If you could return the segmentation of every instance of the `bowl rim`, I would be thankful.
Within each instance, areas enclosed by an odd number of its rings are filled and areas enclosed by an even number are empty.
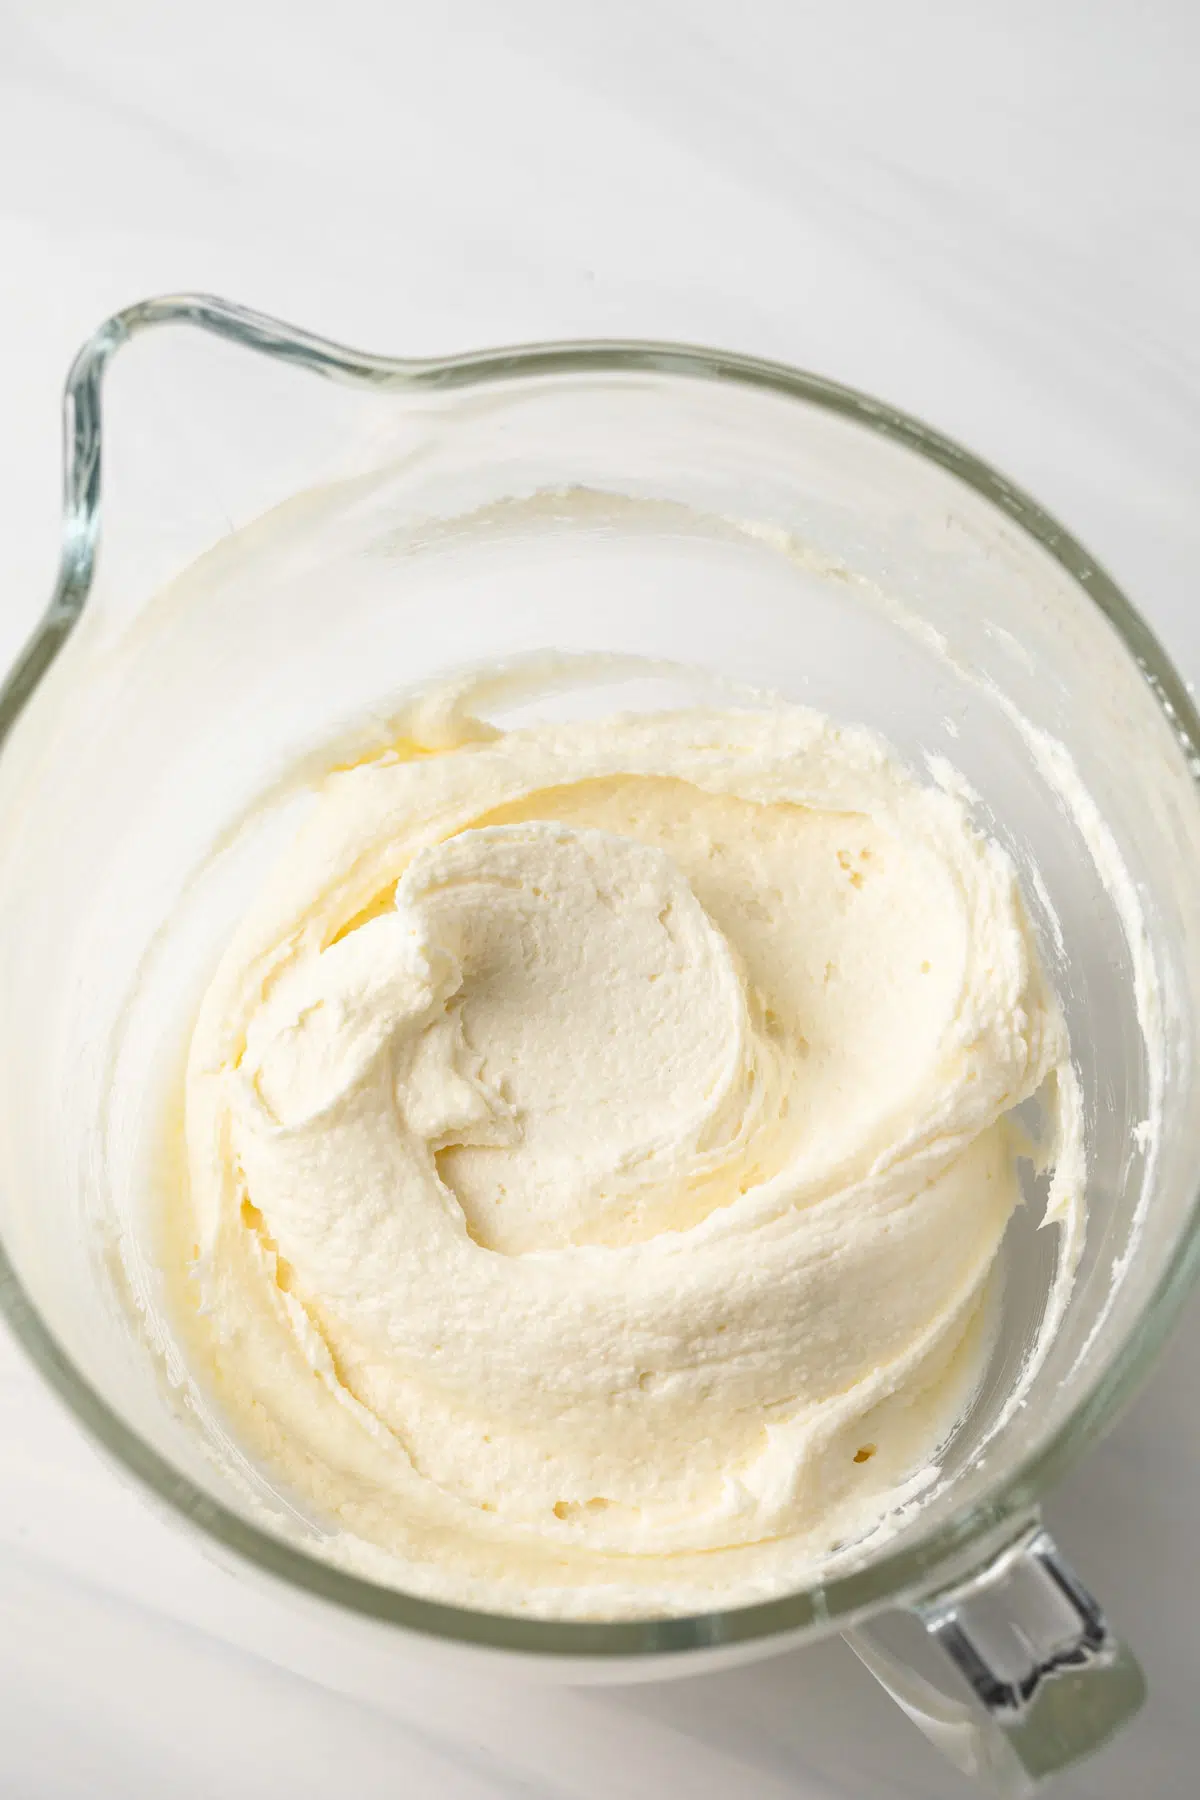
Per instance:
[[[1096,1437],[1146,1374],[1200,1269],[1200,1196],[1197,1192],[1166,1270],[1138,1314],[1049,1440],[1035,1447],[998,1488],[897,1549],[883,1551],[867,1565],[768,1601],[695,1615],[627,1620],[558,1620],[494,1613],[426,1599],[357,1576],[280,1539],[208,1494],[133,1431],[74,1363],[41,1317],[0,1240],[0,1311],[39,1372],[91,1437],[153,1497],[255,1569],[350,1613],[427,1637],[532,1656],[607,1660],[672,1654],[842,1628],[872,1611],[935,1587],[947,1566],[1023,1527],[1041,1494]],[[95,570],[101,509],[102,385],[107,364],[122,345],[157,324],[188,325],[339,382],[391,391],[448,390],[516,379],[633,373],[734,383],[824,408],[909,449],[952,474],[1016,523],[1064,569],[1112,625],[1152,692],[1200,785],[1200,720],[1185,684],[1153,633],[1122,592],[1077,540],[1023,491],[969,451],[905,412],[824,377],[760,358],[690,345],[634,340],[546,342],[422,360],[361,353],[211,295],[183,294],[148,298],[109,317],[83,346],[71,366],[64,395],[64,498],[60,565],[53,598],[0,689],[0,750],[84,611]]]

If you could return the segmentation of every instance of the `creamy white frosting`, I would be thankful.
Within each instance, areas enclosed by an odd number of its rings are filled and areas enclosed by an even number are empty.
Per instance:
[[[1011,1109],[1045,1088],[1055,1164],[1047,1216],[1078,1212],[1083,1160],[1065,1028],[1037,956],[1011,862],[970,824],[964,794],[917,781],[874,736],[797,708],[638,715],[495,734],[451,709],[391,751],[328,777],[312,817],[225,955],[196,1023],[187,1076],[192,1335],[237,1431],[323,1520],[400,1585],[495,1609],[598,1616],[687,1610],[784,1591],[930,1481],[935,1454],[969,1399],[986,1345],[980,1297],[1019,1190]]]

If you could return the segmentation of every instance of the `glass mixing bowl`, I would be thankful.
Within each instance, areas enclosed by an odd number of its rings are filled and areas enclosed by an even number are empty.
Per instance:
[[[136,305],[101,327],[68,380],[65,536],[58,592],[0,697],[0,1297],[18,1337],[78,1418],[124,1468],[239,1568],[260,1574],[387,1652],[408,1632],[565,1679],[625,1679],[702,1668],[840,1629],[920,1725],[960,1763],[1010,1793],[1095,1745],[1141,1700],[1139,1670],[1037,1522],[1038,1497],[1110,1419],[1162,1340],[1196,1264],[1200,985],[1200,725],[1181,680],[1128,602],[1071,537],[992,470],[911,418],[821,379],[739,356],[645,343],[539,346],[423,363],[360,355],[216,300],[178,297]],[[948,1449],[941,1486],[872,1558],[784,1599],[698,1617],[565,1624],[452,1609],[346,1574],[321,1555],[325,1531],[247,1464],[193,1397],[158,1299],[148,1192],[163,1179],[163,1099],[179,1077],[189,1005],[298,806],[295,772],[431,679],[470,666],[515,663],[547,650],[609,656],[605,683],[563,694],[512,684],[494,711],[503,719],[687,702],[713,678],[775,693],[882,731],[911,763],[946,756],[978,795],[978,817],[1015,855],[1064,1002],[1083,1089],[1091,1173],[1087,1241],[1068,1303],[1021,1405],[1005,1408],[1052,1304],[1058,1229],[1039,1230],[1037,1196],[1015,1216],[1004,1249],[1003,1325],[978,1399]],[[103,445],[105,541],[97,556]]]

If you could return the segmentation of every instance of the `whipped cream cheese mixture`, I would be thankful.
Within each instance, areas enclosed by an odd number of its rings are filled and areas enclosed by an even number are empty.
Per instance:
[[[495,1610],[598,1617],[688,1611],[776,1594],[810,1578],[935,1480],[937,1452],[969,1403],[987,1348],[986,1281],[1019,1192],[1018,1156],[1054,1162],[1047,1218],[1076,1216],[1083,1182],[1073,1075],[1061,1013],[1042,969],[1010,860],[970,824],[961,791],[918,781],[873,734],[785,707],[644,714],[497,733],[463,711],[325,780],[311,818],[231,943],[200,1010],[187,1072],[188,1214],[177,1223],[189,1337],[235,1434],[358,1567],[416,1591]],[[1041,1089],[1048,1126],[1040,1153],[1006,1115]]]

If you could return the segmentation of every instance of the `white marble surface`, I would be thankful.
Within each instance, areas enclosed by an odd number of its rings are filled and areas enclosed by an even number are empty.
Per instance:
[[[106,312],[140,295],[188,286],[221,292],[367,347],[414,353],[552,335],[645,335],[711,341],[805,364],[894,399],[980,449],[1059,512],[1129,589],[1190,676],[1200,678],[1200,506],[1200,187],[1199,16],[1191,0],[1095,0],[798,4],[793,0],[503,0],[342,0],[166,7],[143,0],[10,0],[0,11],[0,655],[9,656],[48,592],[56,545],[58,392],[71,352]],[[347,1695],[313,1683],[318,1633],[213,1567],[110,1473],[0,1336],[0,1792],[14,1800],[269,1800],[339,1793],[481,1800],[701,1797],[949,1800],[964,1791],[838,1643],[722,1675],[619,1691],[538,1691],[400,1656],[386,1683],[346,1670]],[[1143,1655],[1153,1690],[1147,1713],[1115,1747],[1062,1784],[1063,1800],[1193,1800],[1199,1785],[1200,1310],[1196,1305],[1145,1395],[1050,1503],[1051,1522]]]

